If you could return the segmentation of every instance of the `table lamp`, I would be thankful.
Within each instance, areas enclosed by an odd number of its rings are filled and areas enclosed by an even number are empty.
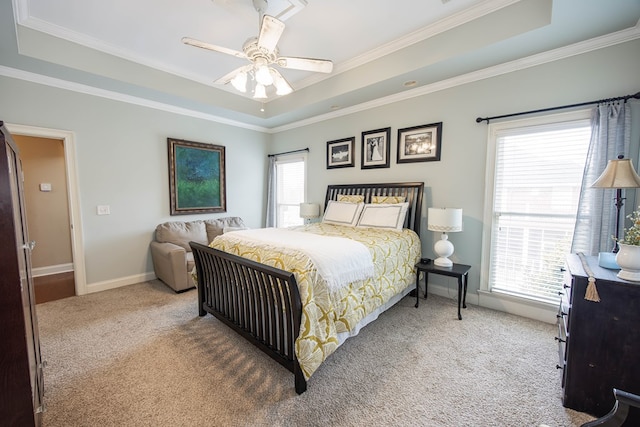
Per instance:
[[[454,246],[448,239],[447,232],[457,232],[462,231],[462,209],[454,208],[428,208],[428,230],[433,231],[438,231],[442,232],[441,239],[435,242],[434,251],[439,257],[434,261],[435,266],[446,267],[453,267],[453,262],[447,258],[454,253]]]
[[[300,203],[300,217],[304,218],[306,223],[310,223],[310,219],[319,217],[320,213],[320,205],[313,203]]]
[[[590,186],[593,188],[599,188],[616,189],[616,197],[613,199],[616,207],[616,227],[614,236],[616,240],[614,243],[612,252],[601,252],[599,255],[599,265],[604,268],[615,269],[619,268],[615,260],[615,255],[618,251],[617,241],[620,237],[620,212],[625,200],[622,196],[622,189],[629,188],[640,188],[640,177],[636,172],[630,159],[624,159],[624,156],[620,155],[614,160],[609,160],[605,169],[598,179]]]

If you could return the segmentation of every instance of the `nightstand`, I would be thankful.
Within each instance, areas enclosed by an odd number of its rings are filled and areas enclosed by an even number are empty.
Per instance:
[[[439,267],[432,263],[434,262],[430,260],[427,262],[420,262],[415,265],[417,271],[416,284],[416,308],[419,304],[419,288],[420,272],[424,272],[425,284],[425,299],[427,299],[428,273],[432,273],[452,277],[456,277],[458,280],[458,319],[462,320],[461,311],[461,306],[466,309],[466,298],[468,282],[468,273],[471,267],[470,265],[458,264],[454,263],[452,267]]]

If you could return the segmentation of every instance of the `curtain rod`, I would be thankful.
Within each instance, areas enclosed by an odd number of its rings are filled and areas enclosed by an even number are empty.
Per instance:
[[[477,123],[481,123],[482,121],[486,121],[488,125],[490,120],[503,118],[523,115],[549,111],[576,107],[617,101],[622,100],[626,101],[631,98],[640,99],[640,92],[635,93],[635,94],[593,101],[569,105],[548,108],[516,113],[509,114],[491,117],[487,117],[483,118],[479,117],[476,120]]]
[[[309,152],[309,148],[307,146],[307,148],[296,150],[284,152],[273,154],[269,154],[268,157],[273,157],[281,155],[290,154],[301,152]]]

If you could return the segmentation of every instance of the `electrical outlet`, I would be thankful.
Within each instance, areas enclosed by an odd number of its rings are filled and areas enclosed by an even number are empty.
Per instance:
[[[110,206],[108,205],[98,205],[97,208],[97,215],[110,215]]]

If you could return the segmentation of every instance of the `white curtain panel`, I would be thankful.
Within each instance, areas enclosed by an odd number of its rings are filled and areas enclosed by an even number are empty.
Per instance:
[[[276,188],[276,156],[270,156],[269,159],[268,171],[267,194],[266,219],[266,227],[276,227],[277,221],[277,211]]]

